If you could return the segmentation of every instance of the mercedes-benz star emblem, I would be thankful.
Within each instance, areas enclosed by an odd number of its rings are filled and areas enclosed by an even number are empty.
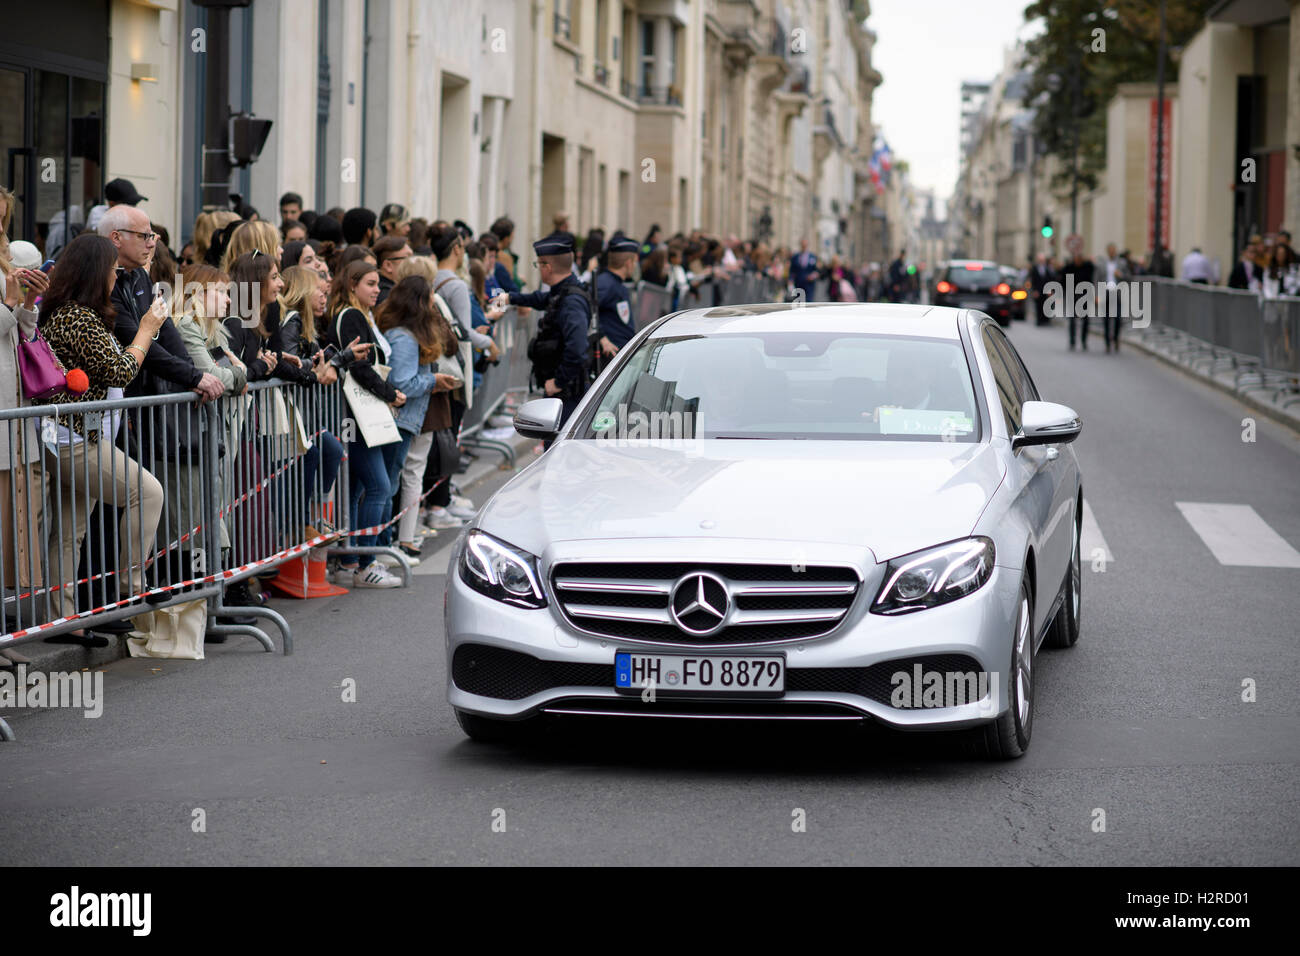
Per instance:
[[[670,607],[673,620],[681,630],[696,636],[706,636],[719,630],[726,622],[730,606],[730,597],[726,584],[717,576],[707,572],[694,572],[684,576],[676,582],[673,589]]]

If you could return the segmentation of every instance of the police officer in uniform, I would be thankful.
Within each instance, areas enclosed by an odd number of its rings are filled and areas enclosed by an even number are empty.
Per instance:
[[[529,347],[535,382],[548,396],[561,398],[564,408],[562,423],[568,419],[585,392],[589,377],[589,335],[592,313],[590,292],[572,271],[575,253],[573,237],[566,233],[554,233],[533,243],[541,281],[550,287],[544,292],[520,293],[501,293],[496,301],[543,310],[536,337]]]
[[[639,243],[632,239],[618,236],[609,244],[607,265],[596,277],[595,287],[598,315],[599,338],[596,355],[598,367],[603,368],[604,364],[635,335],[636,329],[629,292],[625,283],[632,275],[638,260]]]

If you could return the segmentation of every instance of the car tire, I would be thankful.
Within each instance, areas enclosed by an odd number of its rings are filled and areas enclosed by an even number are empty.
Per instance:
[[[507,720],[487,718],[479,715],[456,709],[455,716],[463,732],[472,740],[483,743],[506,744],[518,744],[530,742],[538,736],[541,722],[540,718],[530,718],[522,720]]]
[[[1027,582],[1022,581],[1018,603],[1018,609],[1007,678],[1009,701],[1008,710],[994,721],[975,729],[969,737],[969,747],[974,756],[991,760],[1006,760],[1021,757],[1028,749],[1032,731],[1034,680],[1033,600]]]
[[[1073,533],[1073,546],[1070,564],[1066,577],[1064,599],[1044,642],[1046,646],[1054,648],[1068,648],[1074,646],[1080,636],[1081,612],[1081,532],[1079,520],[1076,516]]]

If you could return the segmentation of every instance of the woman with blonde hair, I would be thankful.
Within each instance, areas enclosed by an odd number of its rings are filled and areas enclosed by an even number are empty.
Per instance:
[[[286,269],[282,275],[285,286],[278,299],[282,317],[273,346],[284,355],[299,357],[303,371],[310,370],[318,384],[329,385],[337,382],[341,370],[353,361],[368,354],[369,346],[354,341],[348,349],[326,362],[319,338],[320,323],[326,322],[327,296],[314,269],[302,265]],[[327,429],[323,429],[303,456],[302,485],[308,513],[301,516],[306,523],[308,538],[314,537],[322,530],[331,530],[321,518],[310,514],[311,503],[332,493],[344,452],[342,442]],[[321,480],[321,487],[317,487],[318,474]]]
[[[229,272],[232,265],[241,255],[257,251],[272,258],[274,262],[279,263],[282,253],[279,231],[269,222],[256,220],[243,223],[235,229],[221,259],[221,271]]]
[[[239,218],[235,212],[228,210],[217,210],[201,213],[196,219],[192,235],[192,240],[194,247],[193,260],[199,262],[203,262],[214,235]]]
[[[203,372],[212,374],[221,381],[226,395],[239,394],[245,391],[247,384],[247,369],[229,349],[229,338],[223,324],[230,301],[230,277],[222,271],[205,263],[196,263],[182,269],[183,288],[174,300],[173,317],[194,365]],[[220,365],[213,356],[214,352],[230,361]]]

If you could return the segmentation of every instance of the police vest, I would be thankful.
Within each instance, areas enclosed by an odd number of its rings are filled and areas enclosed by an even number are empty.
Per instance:
[[[534,378],[539,384],[552,377],[558,369],[565,345],[562,328],[556,316],[562,303],[568,296],[579,296],[584,299],[588,316],[588,336],[589,344],[594,341],[593,336],[599,336],[596,315],[594,295],[590,289],[579,281],[574,281],[557,290],[561,294],[549,296],[546,309],[539,324],[537,333],[529,343],[527,354],[533,366]]]

